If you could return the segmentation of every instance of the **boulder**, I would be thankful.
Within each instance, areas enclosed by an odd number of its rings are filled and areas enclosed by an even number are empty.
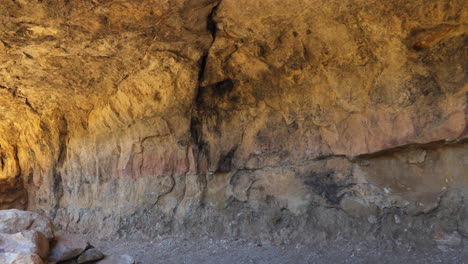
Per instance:
[[[49,253],[49,241],[42,232],[32,230],[28,230],[14,234],[0,234],[0,252],[19,253],[23,253],[35,255],[38,255],[43,258],[47,257]]]
[[[39,256],[37,255],[25,253],[0,253],[0,263],[5,264],[43,264],[43,262]]]
[[[78,256],[86,250],[90,246],[88,242],[78,239],[74,239],[62,237],[57,237],[52,247],[50,252],[49,261],[57,262],[69,260]]]
[[[8,210],[0,210],[0,233],[6,233],[11,234],[18,233],[22,231],[31,230],[35,230],[43,233],[49,240],[53,239],[54,235],[53,226],[49,219],[36,213],[14,209]]]
[[[104,254],[99,250],[95,248],[91,248],[82,253],[78,258],[77,262],[80,264],[83,263],[100,260],[104,258]]]

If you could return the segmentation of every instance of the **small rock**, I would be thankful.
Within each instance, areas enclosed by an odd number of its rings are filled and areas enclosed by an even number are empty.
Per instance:
[[[62,261],[69,260],[78,256],[83,252],[89,247],[89,243],[85,241],[77,239],[69,239],[62,237],[56,239],[56,241],[50,252],[49,261],[59,262]]]
[[[98,264],[135,264],[135,262],[133,258],[131,256],[124,254],[125,255],[115,256],[110,256],[100,261],[96,262]]]
[[[5,264],[43,264],[43,262],[39,256],[34,254],[22,253],[0,253],[0,263]]]
[[[79,264],[88,262],[93,261],[100,260],[104,258],[104,254],[102,252],[95,248],[92,248],[87,250],[78,257],[78,261],[77,261]]]
[[[47,218],[36,213],[14,209],[9,210],[0,210],[0,233],[4,233],[13,234],[28,230],[35,230],[41,232],[50,240],[54,238],[53,225]]]
[[[49,253],[49,240],[40,232],[31,230],[13,234],[0,234],[0,251],[12,253],[23,253],[35,255],[38,255],[43,258],[47,257]]]

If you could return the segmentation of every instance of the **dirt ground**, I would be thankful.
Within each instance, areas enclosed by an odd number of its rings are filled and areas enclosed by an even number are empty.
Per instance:
[[[415,249],[408,246],[403,246],[391,249],[364,249],[369,247],[353,243],[346,243],[338,248],[330,249],[317,248],[301,245],[276,245],[251,243],[241,240],[232,241],[203,238],[166,237],[150,241],[123,240],[115,241],[96,241],[92,244],[103,251],[107,255],[129,254],[136,259],[137,263],[150,264],[232,264],[239,264],[243,263],[254,264],[301,264],[312,263],[316,264],[343,263],[396,263],[401,264],[406,263],[417,264],[438,263],[461,264],[468,264],[468,247],[455,250],[442,251],[436,248],[424,249]]]

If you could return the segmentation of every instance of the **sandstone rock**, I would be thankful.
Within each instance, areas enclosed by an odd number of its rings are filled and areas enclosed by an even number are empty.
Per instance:
[[[114,255],[108,256],[104,258],[104,259],[97,262],[99,264],[134,264],[135,262],[133,258],[130,256],[125,254],[123,255],[117,255],[119,256]]]
[[[0,253],[0,263],[5,264],[43,264],[43,262],[39,256],[37,255],[25,253]]]
[[[92,248],[87,250],[80,255],[77,260],[77,263],[83,263],[100,260],[104,258],[104,254],[99,250],[95,248]]]
[[[24,206],[22,201],[28,193],[28,208],[48,213],[60,228],[108,238],[114,235],[154,236],[172,231],[261,238],[270,241],[289,241],[293,238],[308,240],[325,236],[364,234],[371,224],[386,220],[374,217],[371,205],[406,216],[397,227],[393,220],[380,227],[384,237],[405,226],[413,226],[409,236],[429,235],[429,227],[438,220],[429,215],[437,209],[447,190],[467,185],[468,93],[466,67],[466,18],[463,0],[370,1],[354,0],[280,0],[62,1],[24,1],[0,1],[0,181],[12,183],[7,187],[0,187],[0,202],[8,206]],[[464,222],[458,225],[458,214],[437,215],[464,235]],[[466,188],[459,196],[468,197]]]
[[[47,258],[49,251],[49,240],[40,232],[31,230],[13,234],[0,234],[0,252],[20,253],[24,253],[34,255],[38,255],[42,258]]]
[[[16,209],[12,209],[8,210],[0,210],[0,233],[7,233],[11,234],[21,232],[21,231],[32,230],[38,231],[44,234],[49,240],[54,237],[54,233],[52,223],[45,217],[32,212],[18,210]]]
[[[51,248],[49,257],[49,261],[59,262],[69,260],[78,256],[83,252],[89,247],[89,243],[85,241],[77,239],[68,238],[62,237],[57,237],[56,240]]]

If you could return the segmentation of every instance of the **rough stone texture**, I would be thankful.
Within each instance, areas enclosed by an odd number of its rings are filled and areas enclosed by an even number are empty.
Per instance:
[[[86,263],[88,262],[100,260],[104,258],[105,257],[103,253],[99,250],[95,248],[92,248],[87,250],[80,255],[77,260],[77,263],[81,264],[82,263]]]
[[[369,243],[356,243],[356,241],[342,241],[323,248],[298,244],[288,244],[278,245],[253,243],[240,239],[230,241],[204,238],[172,237],[162,237],[145,241],[140,240],[134,241],[106,241],[96,244],[107,255],[117,255],[125,253],[131,254],[137,264],[179,264],[183,263],[196,264],[221,264],[244,263],[267,264],[303,264],[308,263],[319,264],[342,263],[352,264],[373,263],[384,263],[388,264],[407,263],[417,264],[438,263],[450,264],[457,263],[465,263],[468,258],[468,250],[458,249],[442,252],[433,248],[417,247],[413,245],[401,245],[385,248],[369,248]]]
[[[29,231],[24,231],[20,233],[12,234],[4,234],[0,233],[0,252],[19,253],[25,253],[33,255],[38,255],[42,258],[47,258],[49,251],[49,240],[40,232],[31,230]]]
[[[85,241],[76,239],[70,239],[63,237],[57,237],[51,249],[49,257],[49,261],[55,262],[59,262],[69,260],[78,256],[82,253],[89,247],[89,243]]]
[[[46,236],[48,240],[54,238],[54,231],[53,226],[50,220],[45,217],[40,215],[36,213],[30,212],[14,209],[8,210],[0,210],[0,233],[12,234],[24,231],[37,231],[41,233]]]
[[[134,264],[135,262],[133,258],[131,256],[127,255],[120,255],[116,256],[109,256],[102,260],[97,262],[99,264]]]
[[[39,256],[25,253],[0,253],[0,263],[7,264],[43,264],[43,262]]]
[[[52,217],[60,229],[104,237],[113,235],[143,237],[176,232],[247,238],[281,243],[296,240],[310,242],[341,237],[367,240],[388,239],[395,242],[414,240],[435,245],[439,233],[461,235],[461,243],[466,243],[466,202],[468,198],[468,109],[468,88],[466,80],[466,13],[461,0],[369,1],[244,0],[104,1],[21,0],[0,2],[0,113],[0,178],[12,182],[21,179],[28,194],[28,209],[41,211]]]
[[[13,178],[13,179],[4,180],[0,180],[0,210],[15,208],[24,210],[27,206],[27,193],[24,187],[20,178],[18,179]]]

